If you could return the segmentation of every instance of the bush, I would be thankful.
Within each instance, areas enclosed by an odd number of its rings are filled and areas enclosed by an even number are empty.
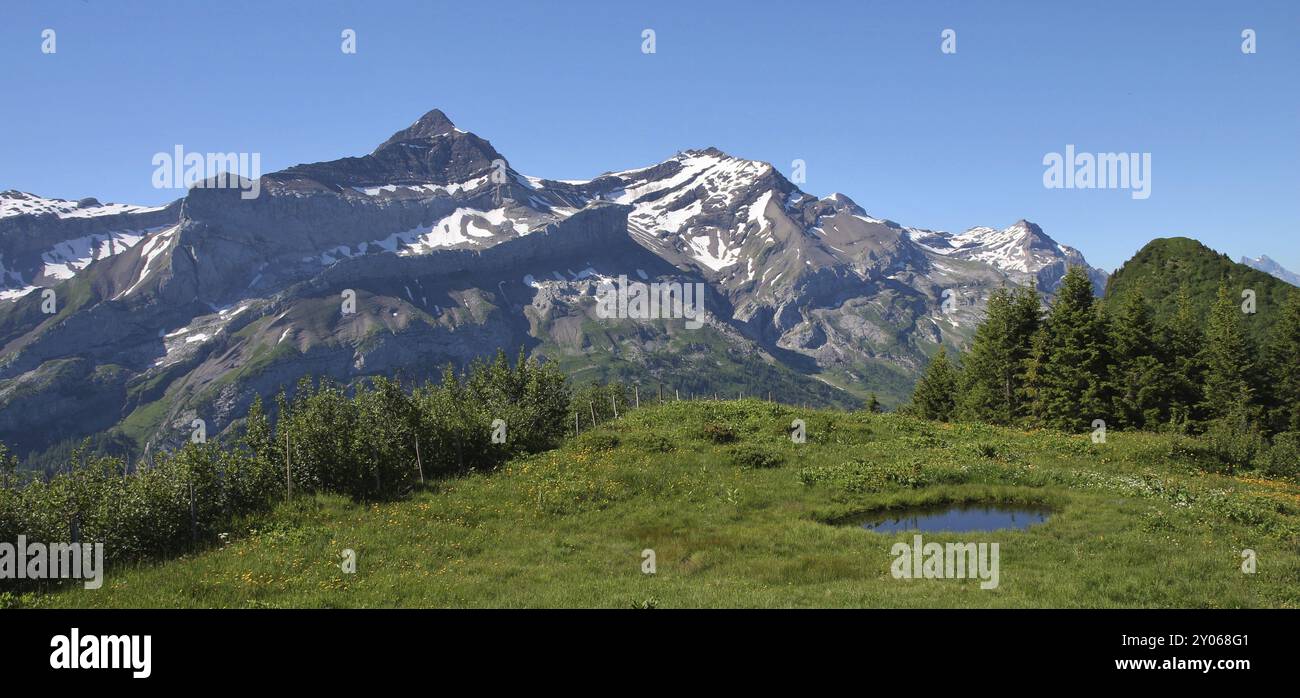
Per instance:
[[[1255,464],[1257,458],[1263,455],[1266,445],[1265,439],[1254,424],[1237,419],[1225,418],[1213,420],[1205,434],[1206,444],[1212,456],[1230,472],[1240,468],[1248,468]]]
[[[1004,442],[981,441],[962,446],[964,451],[978,458],[1009,462],[1014,462],[1021,459],[1013,446]]]
[[[749,445],[732,448],[730,458],[733,465],[746,469],[762,469],[779,467],[783,462],[783,458],[761,447]]]
[[[676,446],[670,439],[658,434],[632,434],[629,439],[631,445],[638,449],[648,453],[668,453],[676,450]]]
[[[1262,458],[1262,468],[1265,474],[1274,477],[1294,477],[1300,475],[1300,432],[1294,431],[1289,431],[1276,434],[1271,445]]]
[[[277,400],[278,417],[273,426],[256,399],[243,419],[243,436],[229,448],[190,443],[175,452],[161,454],[129,474],[122,459],[104,455],[86,458],[82,447],[72,452],[73,467],[45,482],[35,481],[21,487],[0,488],[0,540],[72,541],[74,528],[81,542],[104,544],[105,561],[114,563],[177,554],[214,540],[249,516],[266,511],[287,496],[286,459],[294,493],[331,492],[366,500],[403,495],[419,481],[421,464],[426,478],[482,467],[492,467],[513,456],[552,448],[564,437],[570,406],[570,391],[558,369],[521,358],[513,368],[500,351],[493,363],[475,362],[463,379],[448,368],[440,385],[427,384],[408,394],[394,381],[378,377],[357,387],[352,397],[331,381],[300,380],[291,401],[282,393]],[[506,422],[505,443],[493,443],[494,419]]]
[[[579,448],[594,451],[609,451],[614,449],[619,445],[620,441],[619,437],[615,434],[608,431],[587,431],[577,438],[575,442]]]
[[[713,423],[709,423],[702,429],[702,434],[705,439],[716,444],[724,444],[736,441],[737,436],[733,428],[727,424]]]
[[[19,498],[14,490],[0,489],[0,542],[9,541],[15,541],[20,532],[18,509]]]
[[[224,452],[210,444],[188,444],[178,452],[160,455],[150,466],[128,475],[123,462],[110,456],[91,459],[47,482],[35,481],[23,488],[0,493],[0,527],[9,541],[21,534],[35,542],[71,542],[75,537],[86,543],[103,543],[105,560],[115,562],[185,552],[198,543],[213,539],[237,517],[267,508],[273,500],[272,466],[244,450]],[[254,490],[261,493],[254,498],[245,494]]]
[[[485,416],[490,431],[492,420],[501,419],[507,424],[507,441],[494,451],[492,460],[496,463],[514,455],[543,451],[558,445],[571,425],[570,417],[571,393],[561,372],[552,365],[526,359],[522,350],[512,370],[503,352],[499,351],[491,364],[479,361],[473,364],[464,385],[462,396],[480,413]],[[615,397],[621,413],[628,409],[622,385],[605,386],[609,391],[618,393]]]
[[[271,448],[282,448],[287,433],[294,490],[335,492],[361,499],[391,498],[408,492],[423,475],[427,478],[493,467],[515,456],[556,447],[566,433],[571,394],[559,369],[520,357],[513,368],[500,351],[493,362],[475,361],[463,377],[446,368],[440,384],[427,383],[408,394],[389,378],[375,378],[359,386],[351,400],[333,382],[301,380],[291,402],[282,399]],[[496,419],[504,423],[504,442],[493,441]]]
[[[902,464],[896,463],[881,464],[855,459],[839,465],[805,467],[797,474],[801,483],[807,486],[822,485],[852,493],[879,492],[900,489],[917,489],[933,483],[920,462]]]

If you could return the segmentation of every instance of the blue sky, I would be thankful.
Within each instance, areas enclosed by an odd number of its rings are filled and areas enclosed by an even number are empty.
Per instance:
[[[1187,234],[1233,256],[1265,254],[1300,272],[1300,2],[983,2],[559,2],[370,2],[6,0],[0,30],[4,87],[0,110],[0,186],[50,196],[158,204],[176,195],[151,186],[152,156],[180,143],[190,152],[259,152],[263,171],[366,152],[431,108],[441,108],[461,127],[489,139],[522,173],[573,180],[659,161],[682,149],[714,145],[735,155],[771,162],[788,175],[794,158],[807,162],[806,192],[844,192],[873,214],[915,226],[958,231],[974,225],[1005,226],[1026,217],[1103,268],[1115,268],[1152,237]],[[1136,201],[1124,190],[1046,190],[1042,157],[1069,145],[1088,152],[1148,152],[1152,154],[1151,198]],[[41,54],[41,30],[57,31],[57,54]],[[357,31],[357,54],[342,54],[340,32]],[[940,32],[957,31],[957,54],[942,54]],[[1244,28],[1257,31],[1258,53],[1240,52]],[[645,27],[656,31],[656,54],[640,52]]]

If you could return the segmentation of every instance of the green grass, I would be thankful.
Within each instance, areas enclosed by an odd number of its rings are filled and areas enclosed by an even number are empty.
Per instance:
[[[166,413],[168,402],[166,398],[161,398],[157,400],[140,406],[135,409],[118,425],[117,429],[137,444],[144,444],[150,435],[162,421]]]
[[[401,502],[358,503],[332,496],[298,499],[224,545],[180,559],[108,571],[103,590],[73,588],[28,600],[32,605],[67,607],[539,607],[829,607],[1298,607],[1300,599],[1300,488],[1293,483],[1209,474],[1196,467],[1196,442],[1165,435],[1111,433],[1106,444],[1092,444],[1088,437],[925,422],[900,416],[805,410],[749,400],[684,402],[643,409],[544,454],[513,461],[497,472],[443,480]],[[924,504],[990,501],[1042,504],[1056,512],[1047,522],[1022,532],[926,535],[926,541],[998,542],[1001,550],[999,588],[980,591],[977,580],[899,580],[890,575],[890,546],[913,534],[883,534],[831,524],[871,510]],[[795,417],[807,421],[808,443],[793,444],[786,432]],[[357,552],[357,572],[345,575],[338,567],[340,552],[349,548]],[[1247,547],[1258,553],[1258,573],[1242,573],[1240,552]],[[641,551],[656,551],[657,575],[641,573]]]

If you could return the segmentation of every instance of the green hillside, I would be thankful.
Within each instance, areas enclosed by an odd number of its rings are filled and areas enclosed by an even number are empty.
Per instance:
[[[496,470],[437,480],[398,501],[360,502],[333,495],[302,497],[226,536],[225,542],[168,561],[109,569],[103,588],[10,598],[10,604],[69,607],[392,607],[397,606],[834,607],[1300,607],[1300,488],[1295,483],[1206,472],[1201,441],[1176,435],[1115,432],[1102,444],[1084,435],[929,422],[896,414],[807,410],[751,399],[740,401],[681,401],[631,411],[550,451],[519,457]],[[1000,585],[987,591],[970,579],[894,579],[892,544],[912,541],[913,532],[878,534],[853,523],[870,512],[961,502],[1014,504],[1052,510],[1049,520],[1022,531],[925,535],[928,541],[998,542],[1001,548]],[[788,431],[794,418],[807,421],[807,443],[793,443]],[[356,551],[356,572],[348,575],[338,566],[344,549]],[[1258,555],[1257,573],[1242,573],[1242,550]],[[642,551],[655,550],[656,574],[642,573]]]
[[[1233,298],[1240,298],[1243,289],[1254,289],[1256,297],[1256,314],[1247,316],[1247,330],[1257,344],[1264,340],[1286,296],[1296,288],[1266,273],[1239,263],[1193,239],[1182,237],[1153,239],[1114,273],[1109,279],[1104,296],[1106,300],[1119,299],[1133,290],[1140,292],[1151,305],[1157,320],[1162,322],[1171,319],[1176,311],[1180,289],[1185,290],[1198,318],[1207,318],[1221,280],[1226,280]]]

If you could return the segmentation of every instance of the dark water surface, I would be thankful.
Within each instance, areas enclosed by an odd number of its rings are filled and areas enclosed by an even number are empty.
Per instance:
[[[902,531],[945,532],[976,532],[1006,530],[1024,530],[1033,525],[1045,522],[1052,515],[1048,509],[1019,506],[980,505],[945,505],[937,507],[917,508],[886,512],[878,512],[865,519],[859,519],[855,523],[865,529],[883,533]]]

